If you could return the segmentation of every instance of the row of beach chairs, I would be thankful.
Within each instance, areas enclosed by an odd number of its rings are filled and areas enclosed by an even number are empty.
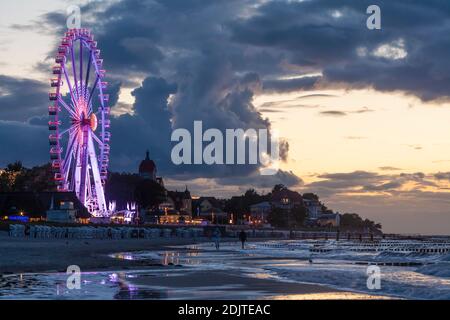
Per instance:
[[[172,229],[150,228],[113,227],[95,227],[91,226],[73,227],[61,227],[53,226],[31,225],[27,231],[25,225],[17,224],[10,224],[9,234],[11,237],[20,238],[26,237],[44,239],[129,239],[136,238],[147,239],[163,237],[166,238],[176,237],[183,238],[197,238],[203,236],[203,230],[200,228],[182,228]]]

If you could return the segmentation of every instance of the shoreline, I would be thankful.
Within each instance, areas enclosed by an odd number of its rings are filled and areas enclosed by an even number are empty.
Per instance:
[[[164,266],[157,260],[150,264],[137,260],[126,260],[109,257],[113,254],[128,252],[173,250],[172,246],[179,246],[209,243],[213,244],[212,240],[206,237],[192,238],[180,238],[176,237],[166,238],[161,237],[149,239],[64,239],[18,238],[10,237],[6,231],[0,231],[0,274],[33,273],[58,272],[66,272],[67,267],[71,265],[78,265],[83,272],[118,269],[122,268],[126,269],[144,267],[151,267],[157,265]],[[241,246],[236,238],[222,238],[221,243],[236,242],[236,246]],[[276,240],[269,238],[252,238],[250,242],[254,242]],[[181,248],[178,250],[186,250]]]
[[[212,242],[206,238],[191,239],[181,238],[127,239],[116,240],[88,239],[42,239],[10,238],[6,232],[0,232],[0,278],[6,279],[17,274],[27,274],[66,273],[68,265],[78,265],[82,272],[98,272],[121,271],[125,272],[142,271],[151,273],[162,269],[167,270],[169,275],[164,277],[138,278],[127,281],[131,284],[142,288],[159,287],[169,288],[177,298],[193,299],[189,296],[176,296],[176,292],[184,292],[188,290],[196,293],[197,298],[205,294],[204,299],[221,299],[222,295],[236,294],[237,298],[246,299],[246,294],[253,295],[259,299],[269,298],[278,299],[341,299],[383,299],[383,296],[374,296],[342,290],[319,284],[292,282],[271,278],[267,278],[239,273],[233,270],[197,270],[181,266],[163,264],[161,260],[131,260],[115,258],[109,255],[128,252],[175,250],[171,247]],[[224,238],[221,242],[234,242],[238,245],[237,239]],[[269,239],[251,239],[250,242],[271,240]],[[127,295],[126,290],[123,295]],[[163,299],[172,297],[162,297]]]
[[[108,255],[123,252],[150,251],[171,250],[170,246],[186,245],[209,242],[209,239],[200,238],[196,239],[176,238],[132,239],[122,239],[118,240],[104,239],[43,239],[15,238],[9,237],[6,232],[0,232],[0,274],[34,273],[45,272],[66,272],[67,267],[71,265],[78,265],[82,272],[117,269],[118,268],[143,267],[147,266],[138,261],[115,259]],[[224,241],[235,241],[232,239],[224,239]]]

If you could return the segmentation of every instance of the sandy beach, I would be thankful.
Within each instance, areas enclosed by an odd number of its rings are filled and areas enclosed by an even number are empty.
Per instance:
[[[0,232],[0,274],[43,272],[65,272],[68,265],[79,265],[82,271],[89,271],[103,269],[108,269],[134,267],[142,267],[141,262],[116,259],[110,257],[107,255],[117,252],[151,250],[162,250],[167,246],[190,244],[195,243],[194,239],[170,238],[139,239],[104,240],[100,239],[45,239],[13,238],[8,236],[7,232]]]
[[[162,252],[174,252],[174,246],[211,242],[207,239],[192,239],[170,238],[114,240],[84,239],[38,239],[10,238],[6,232],[0,232],[0,275],[4,282],[0,289],[1,297],[9,294],[1,291],[6,287],[13,288],[21,283],[16,281],[18,275],[25,274],[29,277],[44,274],[64,279],[66,268],[70,265],[77,265],[92,278],[94,282],[101,278],[117,274],[117,293],[110,298],[117,299],[217,299],[230,298],[245,299],[252,298],[267,299],[370,299],[379,297],[342,291],[320,285],[280,281],[262,274],[251,274],[239,272],[235,270],[205,269],[194,269],[175,260],[163,261],[159,258],[134,259],[117,253]],[[188,251],[190,249],[177,247],[176,252]],[[208,255],[208,249],[201,249],[202,254]],[[224,242],[234,242],[235,239],[225,239]],[[246,263],[253,263],[250,257]],[[80,299],[86,298],[79,295]]]

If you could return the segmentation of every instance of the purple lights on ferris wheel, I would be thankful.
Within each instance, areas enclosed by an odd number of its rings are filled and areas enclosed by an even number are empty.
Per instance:
[[[108,130],[110,123],[109,95],[105,93],[108,84],[104,80],[106,72],[103,68],[103,61],[100,57],[100,51],[90,31],[86,29],[70,29],[65,34],[59,46],[55,60],[56,65],[51,69],[54,77],[50,79],[50,86],[55,90],[48,95],[52,105],[48,106],[49,122],[49,131],[50,157],[54,174],[54,180],[59,191],[73,191],[94,217],[106,217],[111,215],[105,200],[104,187],[108,171],[111,134]],[[66,94],[61,93],[64,89]]]

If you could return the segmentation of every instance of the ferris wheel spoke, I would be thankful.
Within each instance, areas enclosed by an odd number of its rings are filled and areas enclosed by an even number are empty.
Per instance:
[[[92,54],[90,52],[89,56],[89,60],[88,61],[86,77],[85,82],[85,87],[84,96],[85,100],[87,98],[86,96],[88,91],[88,87],[90,71],[92,58]]]
[[[78,84],[76,71],[75,58],[74,49],[73,44],[70,48],[72,61],[72,66],[73,74],[75,85],[75,90],[77,94],[78,99],[79,98],[78,93]]]
[[[59,96],[58,100],[63,107],[71,114],[72,118],[76,119],[80,118],[79,117],[71,107],[66,104],[64,100],[63,100],[60,95],[60,98]]]
[[[92,139],[88,139],[88,152],[92,169],[94,186],[95,186],[95,192],[97,199],[97,203],[99,207],[100,212],[106,212],[107,210],[105,196],[102,183],[101,182],[101,178],[99,169],[98,164],[97,156],[96,155],[95,150]]]
[[[66,129],[60,133],[59,132],[59,137],[61,137],[68,132],[70,132],[71,135],[73,131],[77,129],[77,128],[78,127],[73,126],[69,127],[68,129]]]
[[[73,159],[72,155],[69,155],[69,156],[64,163],[64,173],[65,181],[68,181],[69,175],[71,171],[72,157]]]
[[[93,95],[94,91],[95,91],[97,84],[99,80],[99,76],[97,75],[95,80],[94,85],[91,90],[89,96],[88,102],[88,106],[91,106],[91,102]]]
[[[69,172],[70,172],[72,160],[72,158],[74,158],[73,154],[74,150],[73,149],[75,141],[77,140],[78,134],[74,134],[76,135],[72,135],[70,139],[69,137],[69,145],[66,151],[64,161],[63,167],[63,171],[65,175],[66,180],[67,182]]]
[[[88,103],[88,115],[91,115],[93,113],[92,104],[91,102],[89,105]]]
[[[103,143],[94,132],[91,131],[92,136],[97,143],[102,147],[103,145]]]
[[[71,98],[73,104],[76,105],[76,101],[75,96],[73,90],[73,88],[71,84],[70,79],[68,75],[67,69],[66,68],[64,64],[63,66],[63,72],[65,76],[69,90],[69,91]]]
[[[81,39],[80,40],[79,58],[80,64],[80,72],[79,76],[80,80],[80,95],[84,96],[83,89],[83,43]]]

